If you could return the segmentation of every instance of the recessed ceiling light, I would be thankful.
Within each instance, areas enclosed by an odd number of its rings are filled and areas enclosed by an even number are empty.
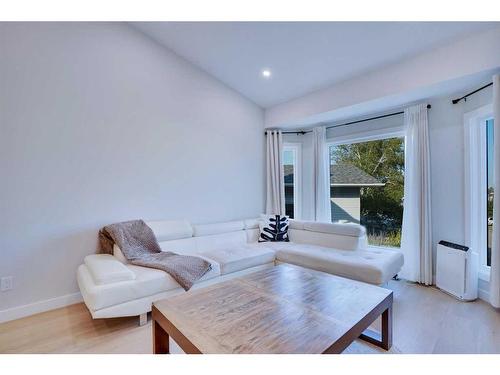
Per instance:
[[[268,69],[263,69],[261,73],[264,78],[270,78],[271,76],[271,71]]]

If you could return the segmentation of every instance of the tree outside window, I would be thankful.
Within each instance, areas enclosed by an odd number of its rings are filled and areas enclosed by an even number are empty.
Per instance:
[[[356,222],[356,213],[359,218],[359,223],[367,228],[368,237],[370,245],[400,247],[403,212],[404,178],[404,138],[389,138],[357,143],[338,145],[330,147],[331,180],[332,222]],[[346,212],[351,214],[347,216],[341,216]]]

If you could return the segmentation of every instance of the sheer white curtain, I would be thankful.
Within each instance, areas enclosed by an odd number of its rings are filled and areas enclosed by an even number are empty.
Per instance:
[[[313,191],[314,195],[314,213],[316,221],[325,222],[331,222],[330,191],[330,173],[328,149],[326,142],[326,127],[315,127],[313,130],[313,159],[314,187]]]
[[[490,286],[490,302],[495,308],[500,308],[500,75],[496,74],[493,78],[493,101],[494,123],[494,128],[493,132],[494,136],[494,182],[493,223],[493,233],[491,253]]]
[[[405,259],[403,268],[400,274],[401,277],[427,285],[432,285],[433,281],[432,272],[431,212],[430,177],[430,160],[428,126],[428,115],[425,103],[406,108],[404,114],[404,124],[406,133],[405,152],[404,201],[402,240],[401,246]]]
[[[266,163],[266,213],[283,215],[285,214],[284,171],[282,160],[283,156],[283,148],[282,131],[267,130]]]

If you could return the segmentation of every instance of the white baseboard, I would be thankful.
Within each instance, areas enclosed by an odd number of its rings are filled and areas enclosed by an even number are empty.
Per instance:
[[[11,308],[4,310],[0,310],[0,323],[6,322],[12,320],[59,308],[78,303],[83,301],[80,291],[76,293],[70,294],[46,300],[40,301],[30,304]]]
[[[479,289],[478,290],[478,298],[488,303],[490,303],[490,299],[489,290]]]

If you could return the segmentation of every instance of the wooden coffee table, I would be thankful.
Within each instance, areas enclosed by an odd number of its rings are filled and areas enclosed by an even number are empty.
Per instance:
[[[296,266],[284,264],[227,281],[204,288],[195,290],[154,303],[152,308],[153,344],[154,353],[169,353],[169,335],[187,353],[340,353],[358,337],[387,350],[392,346],[392,291],[371,285]],[[382,333],[378,335],[366,329],[382,314]]]

